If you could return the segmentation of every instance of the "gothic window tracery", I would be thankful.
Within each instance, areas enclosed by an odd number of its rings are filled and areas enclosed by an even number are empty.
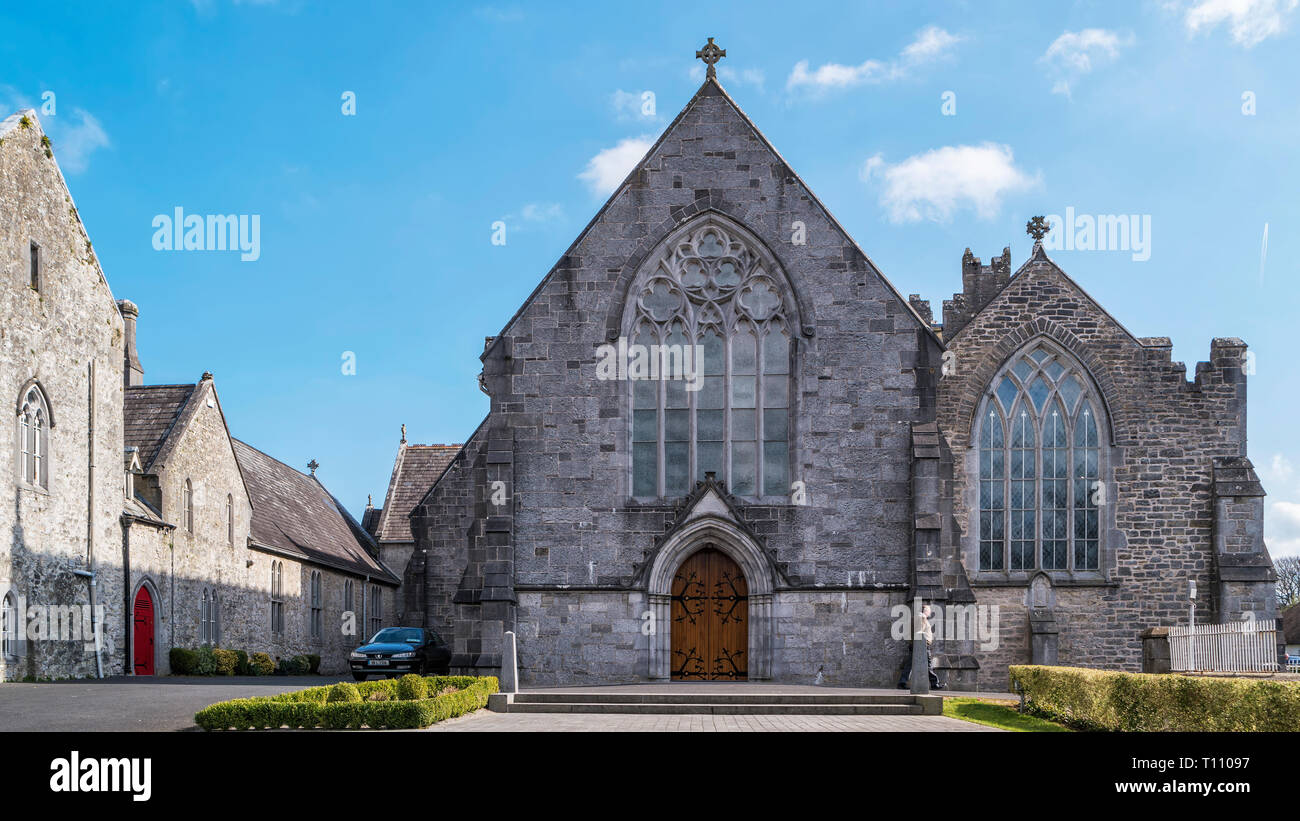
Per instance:
[[[795,324],[787,309],[782,279],[773,266],[737,231],[710,219],[680,234],[634,283],[623,328],[632,346],[667,346],[658,358],[665,366],[682,351],[695,370],[697,389],[688,389],[688,381],[663,372],[655,379],[630,378],[632,417],[632,496],[645,499],[681,496],[711,471],[737,496],[755,498],[789,494],[791,327]]]
[[[1100,570],[1100,505],[1104,503],[1105,489],[1101,480],[1104,451],[1099,434],[1104,429],[1103,406],[1085,369],[1074,358],[1050,343],[1037,340],[1010,358],[993,379],[976,418],[979,463],[978,566],[980,571],[1004,572],[1056,571],[1093,572]]]

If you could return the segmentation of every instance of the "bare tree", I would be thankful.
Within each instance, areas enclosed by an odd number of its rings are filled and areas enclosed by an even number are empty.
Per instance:
[[[1285,608],[1293,605],[1300,604],[1300,556],[1289,556],[1275,560],[1274,564],[1277,575],[1276,588],[1279,608]]]

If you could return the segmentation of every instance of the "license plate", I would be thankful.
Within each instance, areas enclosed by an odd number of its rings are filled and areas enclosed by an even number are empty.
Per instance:
[[[373,659],[369,661],[369,666],[388,666],[390,663],[390,661],[385,659]]]

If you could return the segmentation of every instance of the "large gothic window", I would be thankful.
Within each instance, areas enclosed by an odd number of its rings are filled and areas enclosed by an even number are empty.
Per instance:
[[[1056,571],[1096,572],[1100,569],[1099,507],[1107,492],[1101,480],[1103,407],[1085,370],[1070,356],[1049,343],[1038,342],[1012,357],[993,380],[976,421],[979,458],[978,569],[991,572]]]
[[[711,471],[737,496],[754,498],[788,495],[790,484],[791,311],[787,311],[782,280],[771,262],[740,236],[740,232],[710,221],[681,233],[634,283],[623,327],[629,341],[632,415],[632,495],[644,499],[681,496]],[[697,378],[692,382],[672,369],[673,361],[689,361]],[[637,366],[637,355],[647,351],[651,373]]]
[[[20,398],[17,420],[17,432],[19,455],[19,480],[29,486],[45,489],[49,488],[49,438],[50,416],[48,404],[40,388],[33,384],[28,387]]]

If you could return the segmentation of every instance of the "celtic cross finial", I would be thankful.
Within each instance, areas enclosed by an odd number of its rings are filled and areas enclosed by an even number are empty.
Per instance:
[[[1044,236],[1049,232],[1052,226],[1046,220],[1043,216],[1035,216],[1027,222],[1026,229],[1027,233],[1037,242],[1041,241]]]
[[[716,73],[715,64],[722,58],[726,56],[726,50],[718,47],[714,42],[714,37],[708,37],[708,41],[704,47],[696,51],[696,57],[704,62],[707,66],[707,78],[716,78]]]

